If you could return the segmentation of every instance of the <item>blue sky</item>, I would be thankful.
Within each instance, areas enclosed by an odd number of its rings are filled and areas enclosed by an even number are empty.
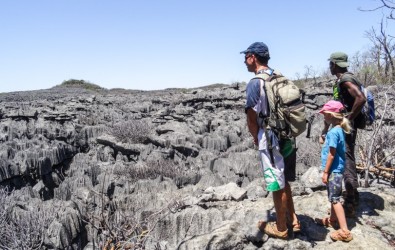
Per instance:
[[[99,85],[106,88],[118,88],[148,90],[171,88],[185,88],[202,86],[215,83],[224,83],[229,84],[236,81],[248,81],[253,75],[246,70],[243,55],[238,53],[256,41],[263,41],[268,45],[271,55],[270,66],[279,70],[290,78],[295,78],[297,73],[303,74],[307,65],[318,71],[323,70],[328,66],[327,58],[333,51],[343,51],[351,55],[358,51],[367,50],[371,43],[365,36],[365,32],[372,27],[378,27],[382,17],[382,12],[360,12],[357,7],[369,9],[379,5],[378,0],[306,0],[300,1],[290,0],[276,1],[242,0],[201,0],[197,1],[173,0],[106,0],[5,0],[0,2],[0,92],[43,89],[49,88],[59,84],[68,79],[82,79]]]

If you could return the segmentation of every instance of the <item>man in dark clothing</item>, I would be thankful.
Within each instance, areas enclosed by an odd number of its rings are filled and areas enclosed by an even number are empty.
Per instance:
[[[358,180],[355,161],[355,144],[357,133],[357,129],[360,125],[361,121],[361,111],[366,101],[365,97],[359,86],[359,82],[352,73],[348,72],[347,66],[349,66],[347,53],[339,52],[335,52],[330,55],[329,61],[330,61],[329,65],[331,74],[336,76],[337,78],[336,84],[333,89],[334,99],[342,102],[346,108],[348,113],[347,117],[351,122],[353,130],[350,134],[346,134],[346,163],[344,175],[344,180],[346,192],[344,204],[345,212],[347,217],[354,217],[355,213],[355,208],[358,204],[359,200],[359,194],[357,190],[358,184]],[[320,141],[322,143],[330,125],[325,123],[325,124]]]

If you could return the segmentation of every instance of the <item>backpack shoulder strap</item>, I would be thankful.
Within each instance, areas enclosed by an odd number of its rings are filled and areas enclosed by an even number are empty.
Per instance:
[[[263,79],[261,80],[265,81],[271,76],[267,73],[261,73],[256,75],[251,79]]]
[[[260,82],[260,96],[262,96],[264,92],[266,96],[267,111],[267,115],[264,117],[268,117],[270,113],[270,109],[269,98],[267,93],[266,84],[264,84],[268,81],[271,81],[271,77],[275,76],[273,75],[274,71],[272,71],[272,75],[270,75],[267,71],[266,73],[265,71],[261,73],[256,75],[251,79],[258,79]],[[260,116],[263,117],[263,115],[264,114],[260,113]]]
[[[283,75],[280,72],[272,69],[269,69],[272,71],[270,75],[268,72],[264,71],[262,73],[255,75],[256,76],[252,79],[261,79],[265,82],[268,81],[272,81],[272,80],[280,77]],[[262,85],[262,82],[261,83]]]
[[[264,92],[266,94],[267,114],[265,117],[261,112],[259,115],[260,118],[263,119],[263,126],[265,127],[264,131],[264,135],[265,135],[269,153],[270,158],[270,162],[273,168],[275,165],[273,150],[272,140],[269,134],[269,129],[271,128],[267,126],[268,122],[267,120],[270,115],[271,109],[270,111],[270,106],[267,94],[266,86],[265,82],[267,81],[271,81],[271,79],[274,75],[275,74],[270,75],[270,74],[266,72],[261,72],[263,73],[258,74],[253,78],[251,79],[259,79],[260,81],[260,92],[261,96]]]
[[[260,71],[260,73],[255,75],[256,76],[252,79],[257,78],[259,78],[264,80],[265,81],[271,76],[278,75],[282,75],[279,71],[269,68],[266,70]]]
[[[355,77],[353,73],[349,72],[345,72],[336,82],[337,88],[339,91],[339,97],[342,103],[344,103],[344,101],[341,93],[343,93],[340,91],[341,87],[340,85],[345,82],[350,82],[356,85],[362,93],[363,94],[364,94],[362,89],[363,87],[363,86],[359,80]]]
[[[338,87],[340,87],[340,84],[346,82],[350,82],[360,87],[362,86],[362,85],[351,72],[345,72],[339,79],[337,82]]]

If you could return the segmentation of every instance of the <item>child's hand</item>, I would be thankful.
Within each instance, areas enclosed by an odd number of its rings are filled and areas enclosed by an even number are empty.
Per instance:
[[[329,183],[328,182],[328,173],[326,172],[324,172],[322,176],[322,182],[325,184]]]
[[[325,135],[321,135],[319,138],[319,143],[322,144],[325,142]]]

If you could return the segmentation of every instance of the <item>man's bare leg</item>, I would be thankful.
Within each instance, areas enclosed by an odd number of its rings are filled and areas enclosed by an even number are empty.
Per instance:
[[[299,223],[295,210],[293,201],[291,188],[289,183],[287,182],[286,181],[285,189],[287,200],[286,206],[287,208],[288,215],[289,215],[292,222],[292,225],[295,225]]]
[[[283,189],[278,191],[273,192],[273,199],[276,213],[277,229],[278,231],[283,232],[287,230],[286,220],[287,204],[287,192]]]

